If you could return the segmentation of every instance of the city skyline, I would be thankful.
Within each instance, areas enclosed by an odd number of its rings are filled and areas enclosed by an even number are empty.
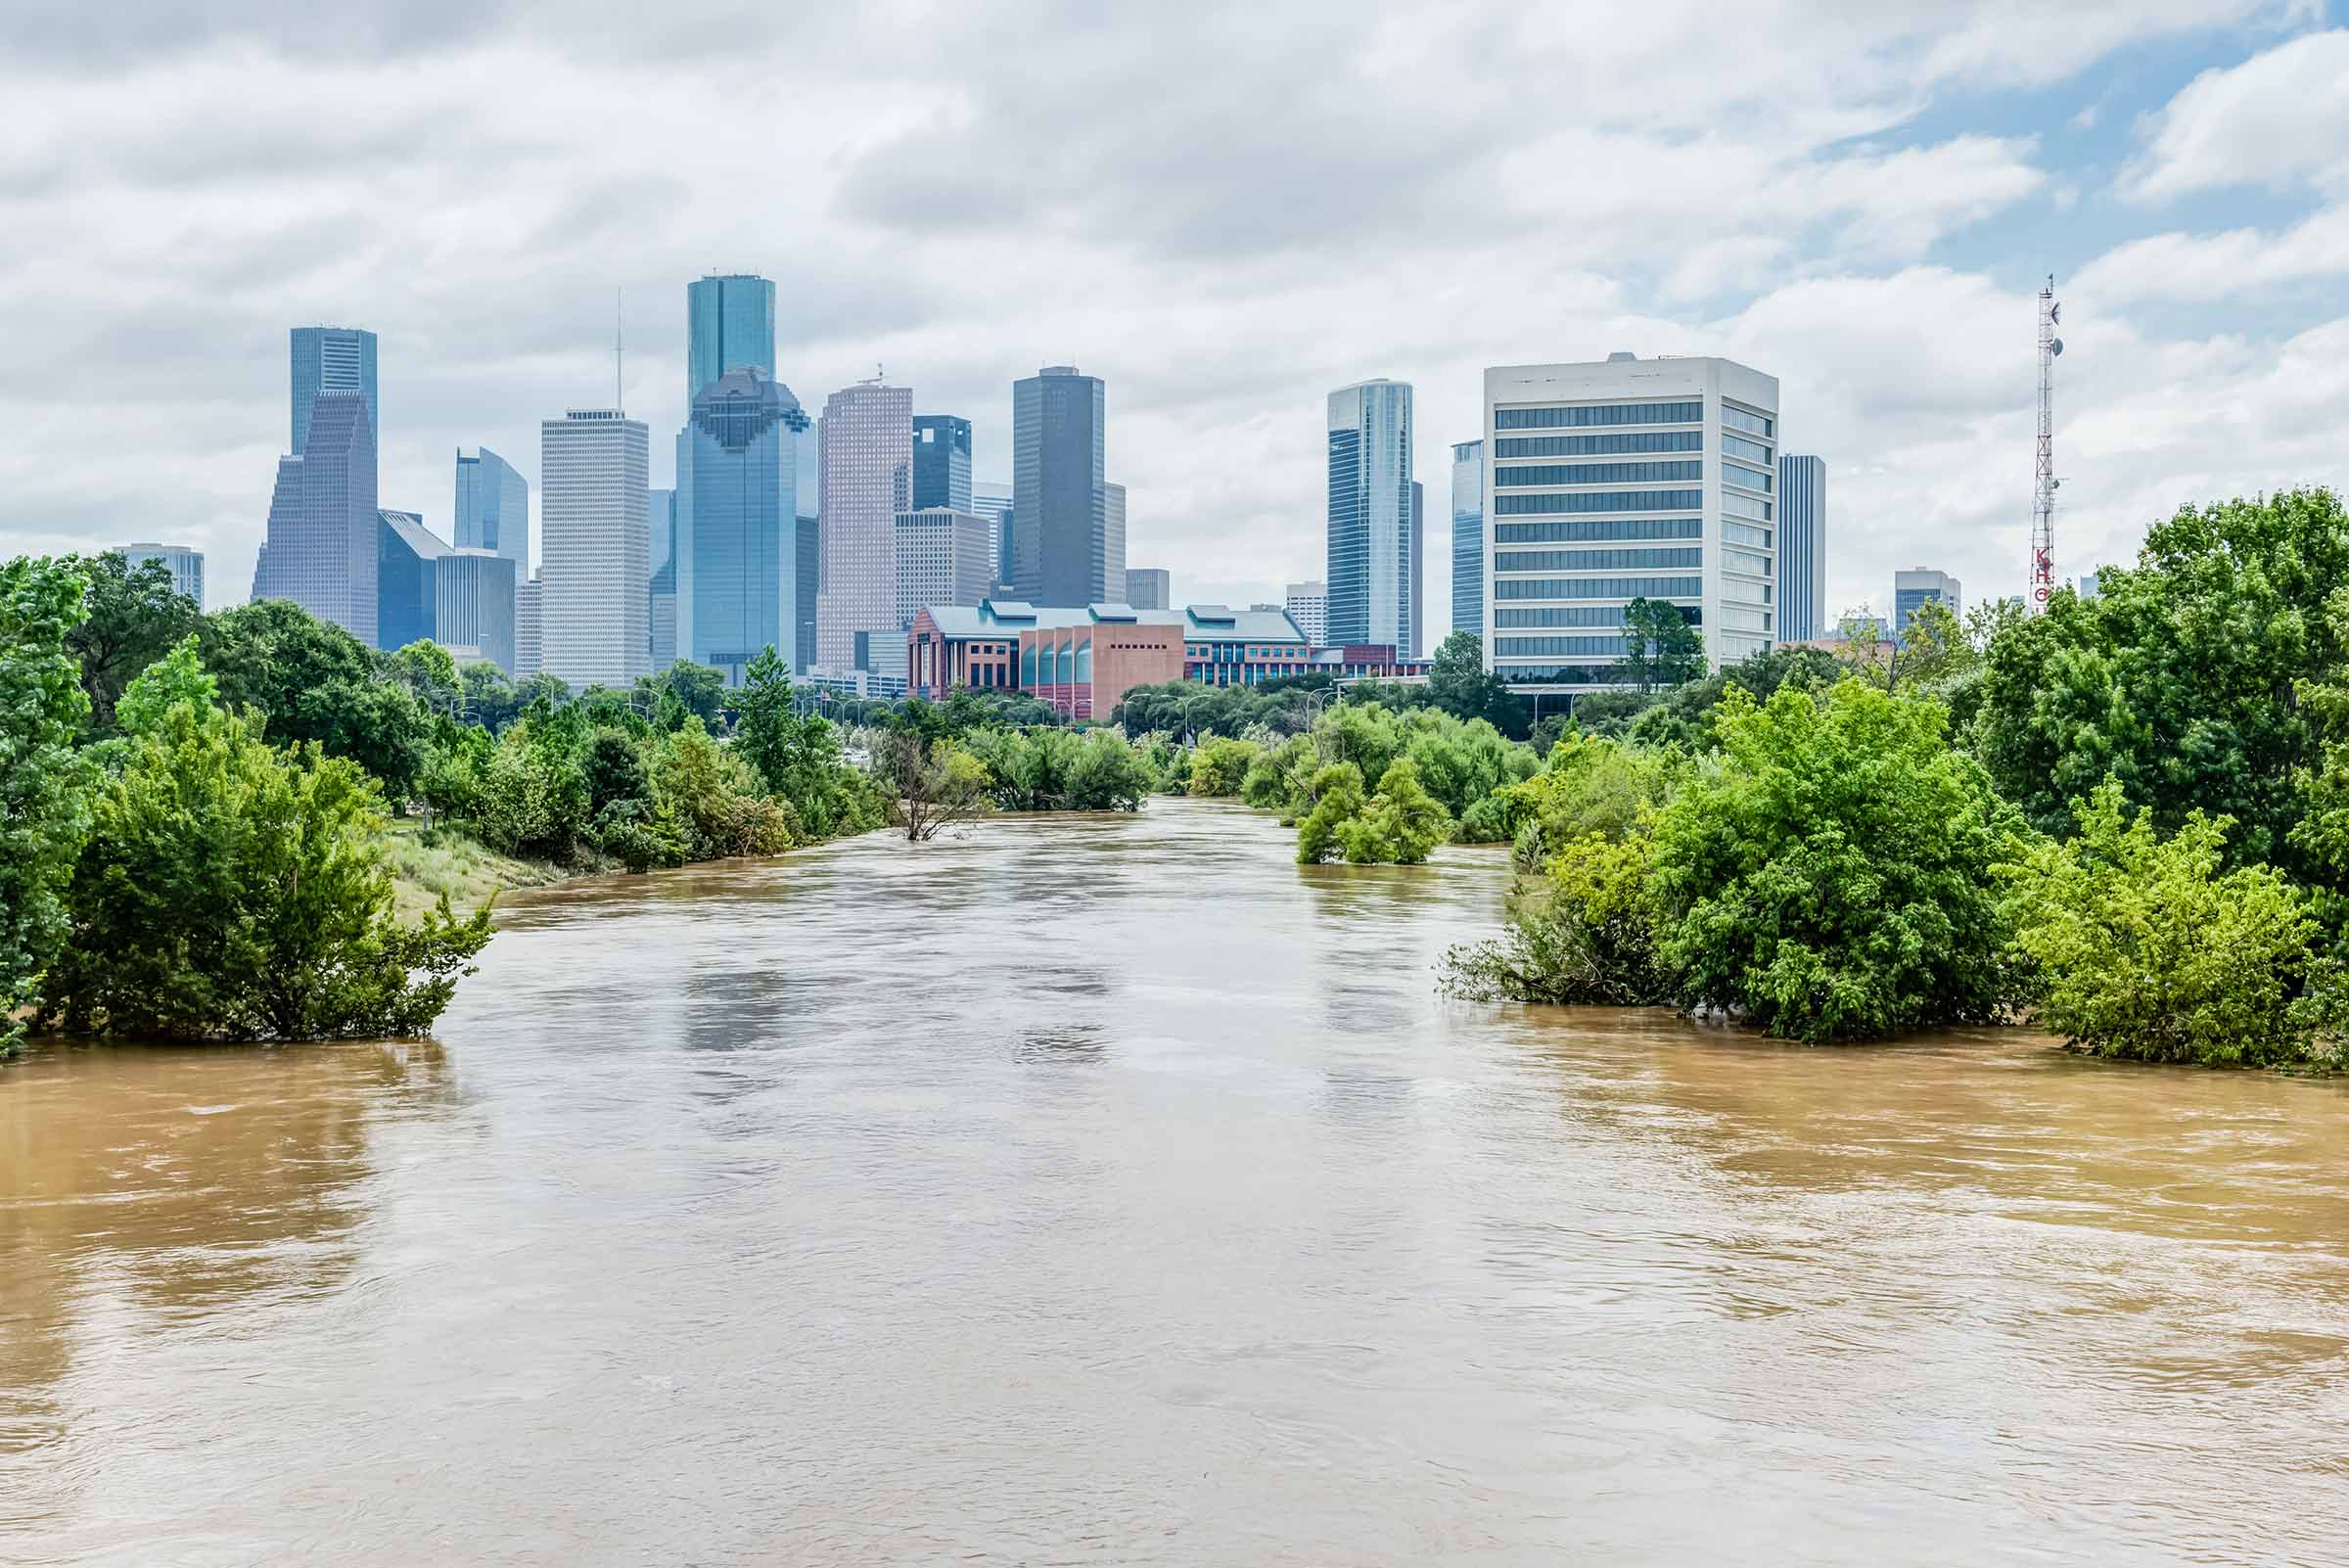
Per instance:
[[[875,18],[751,25],[725,41],[729,58],[790,100],[797,157],[752,181],[664,127],[703,44],[657,17],[640,24],[663,44],[624,60],[503,11],[452,41],[396,17],[320,56],[225,6],[128,48],[20,29],[14,96],[87,176],[8,198],[16,227],[45,236],[39,254],[14,258],[12,413],[44,440],[0,488],[0,532],[13,550],[100,549],[127,530],[205,551],[216,603],[243,596],[285,438],[286,326],[338,321],[381,337],[381,497],[447,536],[448,450],[487,442],[535,484],[535,422],[570,405],[611,401],[614,289],[624,294],[623,404],[655,431],[654,484],[670,484],[668,438],[685,421],[685,285],[704,273],[760,270],[776,283],[779,375],[811,404],[883,364],[918,400],[973,419],[975,480],[1011,478],[1008,382],[1045,361],[1072,359],[1116,384],[1107,466],[1137,507],[1133,545],[1206,598],[1245,602],[1322,570],[1313,419],[1325,389],[1383,372],[1418,388],[1421,480],[1467,438],[1483,366],[1639,353],[1713,353],[1775,367],[1796,450],[1822,456],[1836,477],[1828,606],[1881,601],[1891,573],[1930,544],[1984,598],[2018,590],[2029,511],[2033,293],[2056,273],[2070,350],[2056,369],[2059,576],[2128,558],[2146,524],[2184,503],[2349,477],[2327,433],[2349,416],[2338,195],[2307,149],[2326,146],[2346,32],[2310,7],[2224,5],[2081,20],[2056,50],[1998,19],[1791,13],[1761,32],[1665,13],[1637,32],[1568,46],[1524,16],[1486,39],[1433,24],[1414,39],[1421,70],[1393,77],[1369,42],[1316,89],[1286,55],[1313,20],[1204,8],[1175,38],[1138,22],[1105,24],[1086,88],[1020,118],[1026,66],[973,59],[977,20],[957,17],[885,48]],[[201,117],[167,121],[187,158],[167,165],[117,123],[125,93],[177,114],[196,86],[254,107],[262,134],[222,143]],[[1713,81],[1708,156],[1645,114],[1630,83]],[[1534,151],[1607,158],[1626,177],[1567,202],[1506,178]],[[124,435],[88,411],[134,331],[157,417]],[[1144,72],[1176,87],[1115,138],[1074,147],[1067,127]],[[1517,136],[1497,106],[1534,74],[1577,91],[1582,123]],[[1053,231],[1075,288],[1041,287],[1028,266],[1046,170],[1072,195]],[[564,177],[540,180],[457,149],[561,142]],[[1245,126],[1218,117],[1210,81],[1302,108]],[[347,149],[301,132],[328,103],[364,105]],[[1449,553],[1429,543],[1429,641],[1448,620]],[[526,57],[537,67],[520,98],[459,91]],[[551,242],[619,205],[635,216],[593,249]],[[953,178],[907,115],[953,115]],[[429,38],[434,79],[383,90]],[[699,114],[748,101],[730,80],[698,89]],[[1155,148],[1194,147],[1177,178],[1153,174]],[[1399,239],[1384,216],[1413,202],[1432,221]],[[1391,112],[1363,120],[1343,106],[1376,87]],[[1797,115],[1740,115],[1794,92]],[[1653,193],[1685,178],[1694,199],[1658,206]],[[1445,73],[1496,89],[1463,104]],[[1377,167],[1382,200],[1351,201]],[[234,271],[234,292],[193,285]]]

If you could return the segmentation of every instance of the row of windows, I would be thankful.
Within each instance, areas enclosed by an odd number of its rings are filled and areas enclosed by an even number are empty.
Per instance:
[[[1495,485],[1516,487],[1605,483],[1643,483],[1701,480],[1704,476],[1701,460],[1500,467],[1495,470]]]
[[[1695,576],[1618,576],[1614,577],[1575,578],[1562,577],[1496,579],[1494,589],[1496,600],[1584,600],[1698,597],[1702,591],[1702,578]]]
[[[1728,542],[1752,545],[1767,549],[1773,547],[1773,533],[1771,530],[1733,521],[1725,520],[1722,526],[1723,537]]]
[[[1748,488],[1764,492],[1771,492],[1774,486],[1773,476],[1766,472],[1731,463],[1724,463],[1722,477],[1726,483],[1743,485]]]
[[[1627,425],[1696,423],[1703,419],[1702,401],[1667,401],[1585,406],[1496,410],[1495,423],[1497,430],[1597,427]]]
[[[1541,543],[1649,539],[1701,538],[1703,520],[1696,518],[1630,519],[1563,520],[1533,523],[1497,523],[1494,531],[1497,543]]]
[[[1615,626],[1623,625],[1627,607],[1612,605],[1585,605],[1495,610],[1496,628]],[[1685,623],[1700,626],[1702,612],[1696,605],[1678,605]]]
[[[1756,576],[1767,576],[1773,574],[1772,562],[1766,557],[1735,549],[1725,549],[1722,553],[1721,564],[1725,570],[1741,572]]]
[[[1537,571],[1557,572],[1585,570],[1628,570],[1661,568],[1692,568],[1702,566],[1701,547],[1639,549],[1516,550],[1495,552],[1496,572]]]
[[[1727,454],[1766,464],[1773,462],[1773,451],[1771,447],[1726,432],[1722,438],[1723,450]]]
[[[1774,422],[1771,419],[1725,403],[1722,407],[1722,422],[1725,427],[1767,438],[1774,437]]]
[[[1496,458],[1582,456],[1694,451],[1703,450],[1703,432],[1691,430],[1584,436],[1502,438],[1496,441]]]
[[[1695,510],[1702,506],[1702,490],[1639,490],[1632,491],[1605,491],[1496,496],[1496,514],[1605,513],[1661,510],[1673,511]]]
[[[1772,508],[1770,503],[1725,491],[1721,505],[1725,514],[1767,522],[1772,520]]]
[[[1624,636],[1537,636],[1507,637],[1496,637],[1495,652],[1497,657],[1582,655],[1622,655],[1627,651]]]

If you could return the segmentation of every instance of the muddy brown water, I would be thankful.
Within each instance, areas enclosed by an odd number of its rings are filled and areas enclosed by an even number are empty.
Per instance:
[[[1208,803],[1155,802],[1139,816],[1003,819],[920,849],[875,837],[793,856],[523,895],[431,1043],[217,1050],[44,1047],[0,1073],[0,1562],[32,1564],[1472,1563],[2338,1563],[2349,1559],[2349,1090],[2337,1084],[2086,1063],[2021,1032],[1972,1032],[1868,1050],[1804,1051],[1649,1014],[1481,1007],[1441,1001],[1431,969],[1446,945],[1492,929],[1506,874],[1497,854],[1451,850],[1427,868],[1297,869],[1268,820]]]

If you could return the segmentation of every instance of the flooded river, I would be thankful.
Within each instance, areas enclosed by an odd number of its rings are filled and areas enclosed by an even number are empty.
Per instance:
[[[764,1564],[2337,1563],[2349,1558],[2349,1090],[2335,1084],[2082,1063],[2031,1037],[1988,1031],[1877,1049],[1808,1052],[1648,1015],[1465,1006],[1434,994],[1438,953],[1494,926],[1505,872],[1497,854],[1452,851],[1428,869],[1294,867],[1287,833],[1236,808],[1161,801],[1139,816],[1004,819],[925,848],[877,837],[788,857],[522,896],[431,1044],[247,1050],[44,1049],[0,1073],[0,1562],[37,1564]]]

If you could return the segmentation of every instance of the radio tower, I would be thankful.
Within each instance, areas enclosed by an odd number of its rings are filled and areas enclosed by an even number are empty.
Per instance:
[[[2026,605],[2030,614],[2045,613],[2054,587],[2052,522],[2054,494],[2059,485],[2052,465],[2052,363],[2064,348],[2055,333],[2060,307],[2054,297],[2052,274],[2039,295],[2038,331],[2038,396],[2036,472],[2031,563],[2031,592]]]

